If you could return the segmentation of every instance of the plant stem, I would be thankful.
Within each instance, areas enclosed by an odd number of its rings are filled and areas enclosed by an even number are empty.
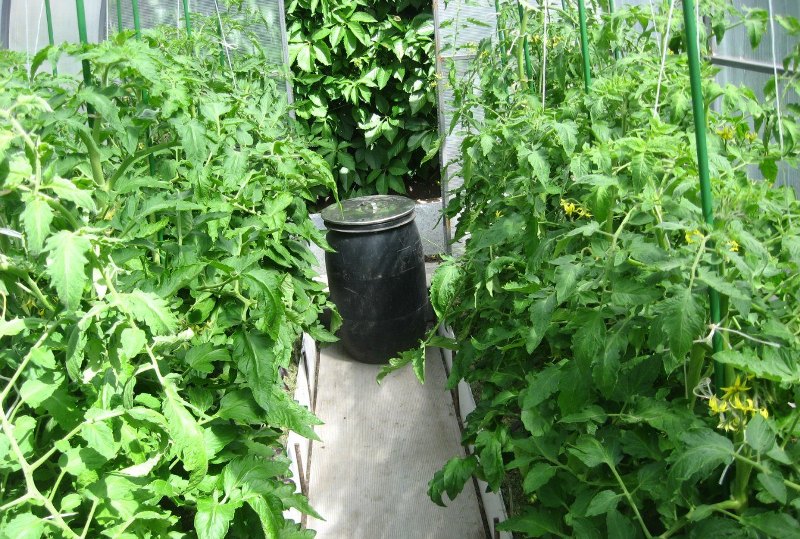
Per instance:
[[[618,473],[616,469],[611,462],[607,462],[616,480],[623,492],[636,517],[636,518],[640,525],[646,538],[651,539],[652,537],[639,511],[637,506],[620,475]]]

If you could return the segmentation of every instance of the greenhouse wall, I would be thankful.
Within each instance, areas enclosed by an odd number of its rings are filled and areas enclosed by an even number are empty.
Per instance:
[[[283,0],[248,0],[243,3],[244,12],[240,15],[234,8],[226,9],[224,0],[188,0],[189,12],[204,16],[216,26],[215,17],[218,9],[227,10],[242,24],[242,29],[255,35],[271,66],[267,73],[276,78],[287,79],[285,70],[288,63],[288,53]],[[0,44],[4,48],[25,52],[30,59],[40,50],[49,44],[47,23],[44,0],[0,0]],[[114,1],[104,0],[84,0],[88,40],[93,43],[103,40],[111,33],[124,29],[134,29],[133,3],[129,0]],[[171,0],[139,0],[140,26],[145,29],[163,25],[185,27],[182,2]],[[78,21],[74,2],[63,0],[51,1],[53,20],[54,43],[78,42]],[[239,51],[252,52],[252,46],[239,29],[223,28],[221,38],[222,46],[232,55]],[[76,74],[80,72],[80,63],[70,58],[61,58],[58,68],[61,72]],[[287,80],[285,87],[287,98],[291,103],[291,87]],[[256,17],[249,16],[248,11],[259,13]]]

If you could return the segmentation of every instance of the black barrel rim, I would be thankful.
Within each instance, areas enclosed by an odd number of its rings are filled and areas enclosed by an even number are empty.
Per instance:
[[[399,227],[414,221],[414,201],[405,197],[392,195],[373,195],[345,200],[339,204],[334,204],[322,210],[321,215],[323,221],[328,229],[348,233],[359,233],[379,231]]]

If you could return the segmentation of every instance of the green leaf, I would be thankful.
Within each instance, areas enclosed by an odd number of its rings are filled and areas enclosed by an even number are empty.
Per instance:
[[[28,377],[19,389],[19,395],[22,401],[34,408],[38,407],[54,393],[59,387],[63,381],[63,375],[59,373],[55,374],[51,371],[44,375],[39,377]]]
[[[88,278],[85,271],[85,267],[88,261],[85,255],[91,247],[90,240],[71,231],[63,230],[53,235],[47,240],[46,249],[49,253],[46,271],[57,292],[62,303],[70,310],[76,310],[79,306]]]
[[[796,539],[800,538],[800,524],[796,519],[786,512],[764,512],[755,514],[745,515],[741,517],[743,523],[748,527],[759,531],[770,537],[785,539]]]
[[[312,52],[310,44],[303,44],[298,50],[296,58],[296,63],[300,69],[306,72],[311,72],[313,68],[312,59]]]
[[[576,122],[571,121],[553,124],[556,135],[567,156],[571,156],[574,152],[577,145],[577,133],[578,131]]]
[[[238,505],[230,502],[222,504],[215,499],[205,498],[197,500],[197,511],[194,522],[196,531],[199,539],[224,539],[227,534]]]
[[[767,453],[776,443],[775,435],[769,422],[760,415],[756,414],[750,420],[747,424],[744,434],[745,442],[758,453]]]
[[[7,336],[13,336],[17,335],[23,331],[26,327],[25,320],[21,318],[16,318],[8,320],[0,320],[0,338]]]
[[[175,121],[175,127],[181,140],[182,146],[185,150],[187,159],[197,167],[201,167],[203,163],[208,156],[208,140],[205,127],[196,119],[185,116],[181,119]]]
[[[164,415],[167,419],[167,428],[176,452],[180,456],[184,468],[191,473],[190,485],[195,485],[205,477],[208,469],[208,460],[205,450],[203,431],[195,419],[186,408],[174,385],[168,384],[164,387],[165,397],[162,407]]]
[[[185,357],[186,362],[194,369],[206,373],[211,373],[214,369],[214,362],[219,361],[225,362],[230,361],[230,355],[227,350],[215,347],[210,343],[204,343],[195,346],[188,351]]]
[[[44,532],[45,526],[45,521],[31,513],[21,513],[8,521],[0,532],[0,537],[7,539],[39,539]]]
[[[505,469],[502,454],[502,446],[499,439],[499,433],[487,431],[479,432],[476,442],[476,450],[479,451],[479,460],[480,466],[483,472],[484,478],[489,485],[490,490],[495,491],[500,488],[501,483],[505,475]]]
[[[588,467],[592,468],[604,463],[610,465],[613,463],[611,457],[599,440],[590,436],[581,436],[573,447],[568,448],[568,452],[576,457]]]
[[[35,255],[39,253],[42,249],[45,241],[50,232],[50,226],[54,216],[53,211],[47,202],[41,198],[35,197],[27,202],[21,216],[22,221],[26,235],[28,248],[31,253]]]
[[[144,292],[137,289],[130,293],[121,293],[117,295],[119,308],[130,314],[136,320],[148,326],[152,333],[156,335],[164,335],[173,334],[177,328],[177,318],[170,309],[165,300],[150,292]]]
[[[116,455],[119,449],[119,445],[115,442],[113,431],[105,421],[98,421],[96,422],[86,423],[81,427],[80,436],[86,440],[88,447],[94,450],[107,459],[113,459]]]
[[[787,500],[787,489],[782,477],[779,474],[775,475],[769,475],[762,472],[757,475],[758,481],[771,496],[781,504],[786,504]]]
[[[72,202],[77,206],[95,212],[96,208],[92,195],[92,191],[81,189],[75,185],[72,181],[56,176],[46,185],[42,189],[48,189],[53,191],[59,198]]]
[[[434,273],[431,282],[430,297],[431,303],[438,318],[442,319],[445,315],[455,297],[456,291],[463,277],[461,268],[453,261],[441,264]]]
[[[272,460],[250,455],[233,460],[226,465],[223,471],[223,484],[226,495],[231,498],[236,497],[236,490],[240,490],[243,496],[250,494],[268,494],[274,491],[277,484],[281,483],[283,478],[289,473],[289,461],[280,459]]]
[[[662,312],[662,327],[668,338],[671,355],[677,359],[682,360],[690,349],[694,340],[700,337],[704,324],[705,316],[702,304],[697,299],[692,290],[684,289],[677,294],[663,303]]]
[[[558,518],[552,514],[543,509],[537,508],[527,510],[524,514],[510,518],[496,526],[497,530],[501,531],[518,532],[526,537],[533,538],[547,536],[565,536],[561,531]]]
[[[611,490],[603,490],[596,494],[589,504],[585,514],[587,517],[605,514],[614,509],[616,509],[618,503],[623,496]]]
[[[606,521],[608,534],[607,537],[617,539],[635,539],[637,536],[637,528],[631,520],[616,509],[611,509],[606,515]]]
[[[698,271],[698,280],[706,284],[720,293],[733,299],[737,299],[745,301],[750,301],[751,297],[743,292],[732,283],[724,280],[715,272],[711,272],[701,267]]]
[[[734,448],[732,442],[727,438],[707,428],[689,430],[681,438],[687,447],[683,452],[676,452],[670,475],[681,481],[688,481],[697,476],[707,477],[713,470],[721,465],[730,463],[733,458]]]
[[[443,468],[435,473],[433,478],[428,485],[428,494],[433,502],[441,506],[446,506],[441,495],[445,492],[451,501],[462,491],[465,485],[471,478],[477,467],[477,459],[473,456],[460,458],[453,458],[447,462]]]
[[[575,332],[572,339],[572,346],[576,359],[583,362],[588,365],[594,362],[604,351],[607,332],[603,314],[599,311],[592,311],[578,318],[579,326]]]
[[[523,483],[523,489],[526,494],[532,494],[547,483],[556,474],[557,468],[546,463],[539,462],[535,464],[525,473]]]
[[[528,329],[525,344],[526,350],[530,355],[537,348],[543,339],[550,324],[556,304],[556,300],[555,295],[551,295],[534,303],[529,310],[530,325]]]
[[[760,378],[778,382],[795,383],[800,383],[800,365],[791,352],[784,349],[775,349],[771,347],[764,347],[759,355],[755,350],[747,349],[743,351],[733,350],[726,350],[714,354],[714,360],[727,365],[732,365],[745,372]]]
[[[137,328],[126,328],[121,332],[120,339],[120,347],[119,352],[121,357],[125,360],[130,360],[139,354],[144,348],[147,341],[146,334],[141,330]]]
[[[769,13],[763,9],[748,9],[744,21],[745,26],[751,46],[754,49],[758,47],[766,31],[769,20]]]

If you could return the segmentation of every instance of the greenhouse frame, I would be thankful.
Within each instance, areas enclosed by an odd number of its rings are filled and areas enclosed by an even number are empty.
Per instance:
[[[0,0],[0,538],[395,538],[800,538],[800,2],[786,0]]]

